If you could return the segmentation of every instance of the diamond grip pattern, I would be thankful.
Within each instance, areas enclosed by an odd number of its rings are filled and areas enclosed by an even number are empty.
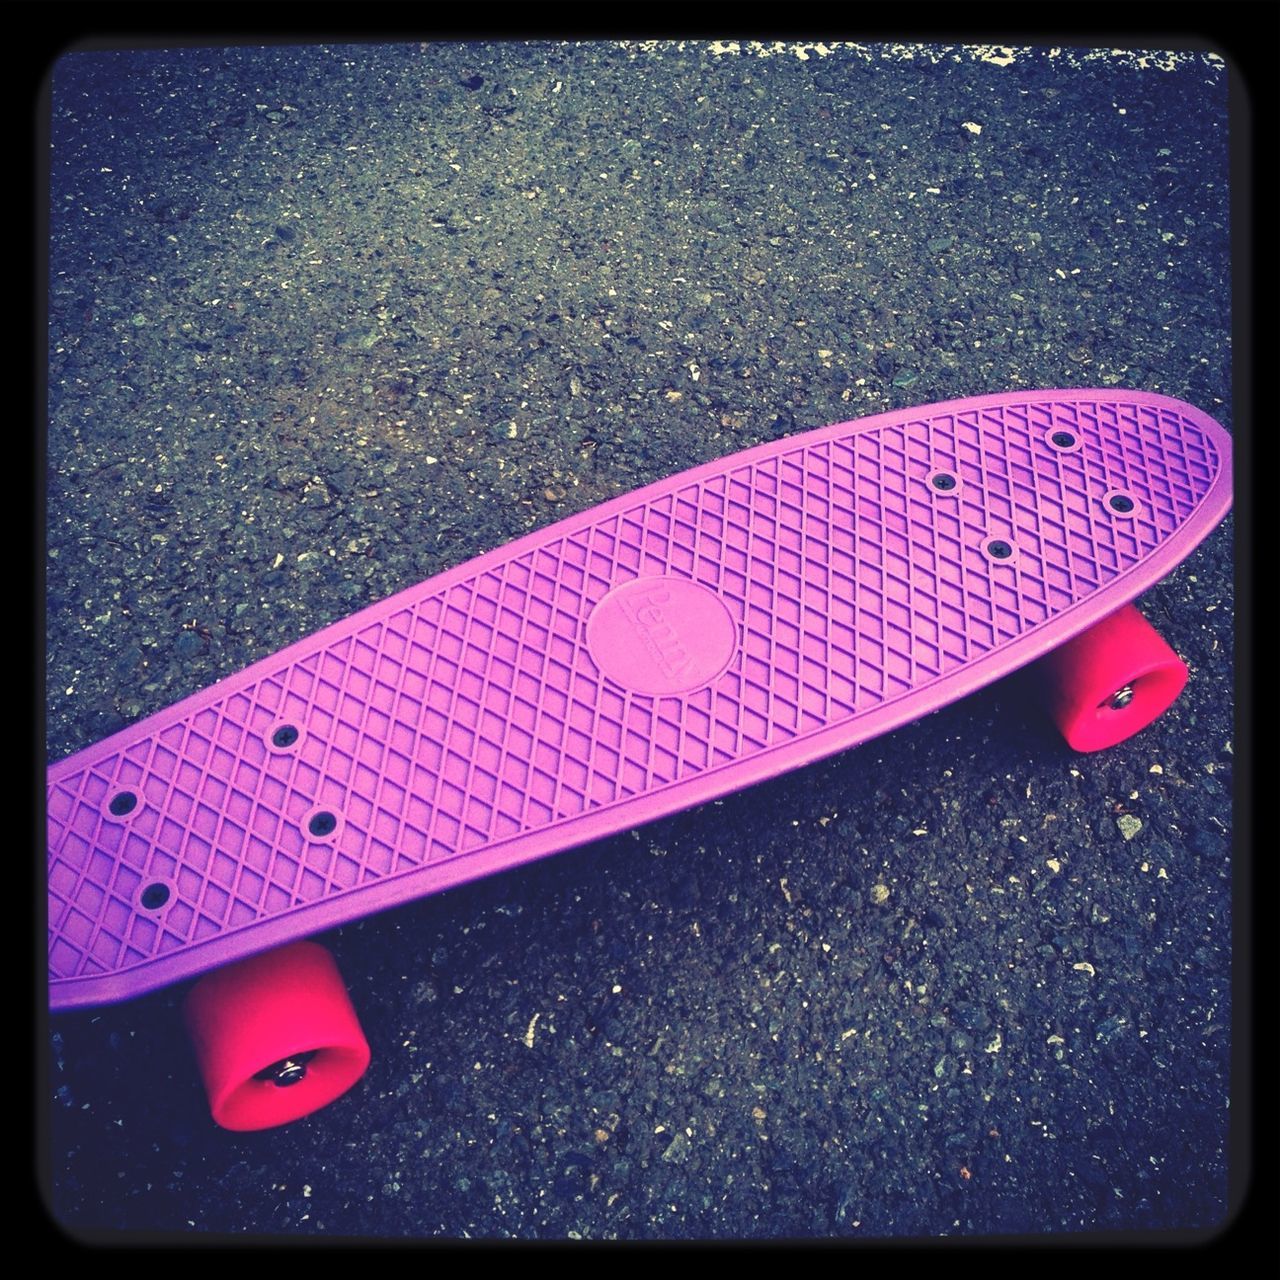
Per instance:
[[[960,402],[833,427],[736,455],[597,508],[384,601],[51,768],[48,785],[49,973],[54,1007],[127,997],[289,938],[649,819],[859,741],[915,717],[1024,662],[1157,580],[1218,521],[1228,445],[1220,428],[1188,406],[1153,396],[1058,392]],[[593,606],[619,582],[659,574],[688,578],[716,592],[738,626],[738,648],[722,676],[680,697],[636,693],[601,675],[584,641]],[[1107,505],[1118,492],[1132,504],[1123,513]]]

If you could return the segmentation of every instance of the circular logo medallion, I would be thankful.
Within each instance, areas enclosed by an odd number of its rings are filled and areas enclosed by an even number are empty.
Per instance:
[[[727,606],[713,590],[687,579],[666,576],[633,579],[614,588],[601,599],[587,620],[587,647],[598,668],[613,681],[635,692],[653,695],[684,694],[710,683],[726,670],[737,648],[737,629]]]

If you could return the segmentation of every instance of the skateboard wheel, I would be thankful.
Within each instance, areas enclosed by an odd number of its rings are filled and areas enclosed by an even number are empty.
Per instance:
[[[1068,642],[1040,662],[1050,712],[1069,745],[1077,751],[1098,751],[1127,739],[1157,719],[1177,698],[1188,680],[1187,666],[1133,605],[1128,605]]]
[[[303,941],[233,963],[202,977],[186,998],[185,1015],[215,1122],[225,1128],[240,1132],[282,1125],[316,1111],[346,1092],[364,1074],[371,1053],[331,953],[316,943]]]

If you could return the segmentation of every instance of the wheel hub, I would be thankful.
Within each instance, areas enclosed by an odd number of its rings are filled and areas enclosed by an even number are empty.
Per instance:
[[[1114,693],[1109,704],[1112,709],[1119,710],[1129,705],[1135,695],[1135,691],[1132,685],[1126,685]]]
[[[287,1088],[302,1082],[306,1077],[308,1064],[315,1055],[315,1051],[309,1051],[279,1061],[256,1073],[255,1079],[269,1082],[280,1088]]]

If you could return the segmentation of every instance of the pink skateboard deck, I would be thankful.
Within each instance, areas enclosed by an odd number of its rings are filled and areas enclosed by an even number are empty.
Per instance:
[[[987,396],[880,415],[765,444],[665,480],[534,533],[370,607],[48,769],[49,1003],[55,1010],[125,999],[409,900],[650,821],[858,744],[928,713],[1040,657],[1110,616],[1172,570],[1218,523],[1230,506],[1230,437],[1200,410],[1162,396],[1116,390],[1048,391]]]

